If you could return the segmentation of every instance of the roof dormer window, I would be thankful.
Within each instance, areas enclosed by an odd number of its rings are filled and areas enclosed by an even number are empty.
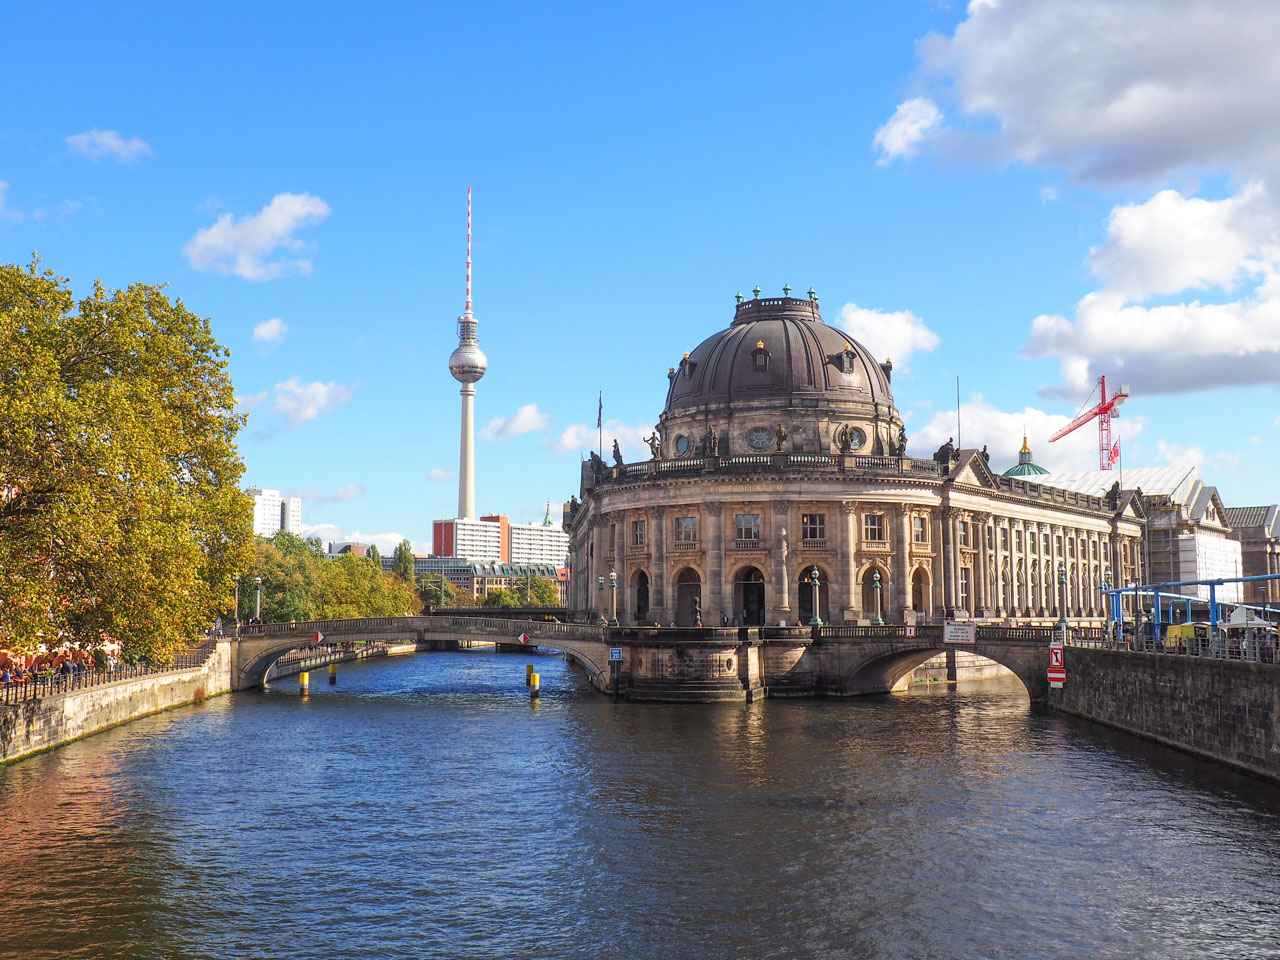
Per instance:
[[[770,356],[769,352],[765,347],[763,340],[758,340],[752,352],[752,365],[754,370],[758,372],[766,372],[768,369]]]

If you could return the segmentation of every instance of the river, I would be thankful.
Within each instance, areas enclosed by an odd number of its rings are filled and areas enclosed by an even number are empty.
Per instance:
[[[1280,788],[1103,728],[1033,708],[1015,679],[920,693],[839,701],[767,701],[751,705],[614,705],[559,657],[466,652],[424,654],[341,666],[337,688],[314,672],[311,697],[300,700],[295,679],[141,720],[0,769],[0,955],[21,957],[238,958],[799,958],[1280,957]],[[542,675],[542,700],[531,705],[523,681],[530,658]]]

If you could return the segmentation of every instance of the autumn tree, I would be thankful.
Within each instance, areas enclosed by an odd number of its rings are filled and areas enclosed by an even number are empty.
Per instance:
[[[414,581],[414,559],[411,545],[409,540],[404,539],[394,548],[392,573],[405,583],[411,585]]]
[[[420,600],[412,584],[406,584],[393,575],[384,573],[361,558],[350,555],[345,555],[325,564],[316,593],[318,619],[330,619],[414,615],[420,611]]]
[[[418,593],[424,609],[428,607],[447,607],[457,604],[457,592],[449,581],[443,575],[426,573],[417,578]]]
[[[376,544],[370,544],[365,555],[366,559],[373,563],[376,568],[381,569],[381,556]]]
[[[238,485],[244,468],[234,443],[245,417],[236,413],[226,351],[211,335],[209,323],[155,286],[136,284],[119,291],[95,283],[90,294],[76,301],[68,281],[34,263],[27,267],[0,265],[0,646],[19,651],[70,643],[93,648],[108,637],[120,640],[127,654],[164,662],[229,608],[234,576],[251,558],[251,504]]]

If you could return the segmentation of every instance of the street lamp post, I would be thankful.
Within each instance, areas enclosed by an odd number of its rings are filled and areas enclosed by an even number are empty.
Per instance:
[[[598,591],[600,595],[597,605],[597,608],[600,613],[600,618],[603,619],[602,609],[603,603],[603,592],[605,581],[605,576],[601,574],[597,576]]]
[[[234,617],[236,636],[239,636],[240,621],[239,610],[239,600],[241,579],[238,575],[235,579],[235,612]]]
[[[261,599],[262,577],[259,575],[255,577],[256,594],[255,607],[255,617],[258,623],[261,623]]]
[[[609,574],[609,580],[611,592],[611,625],[617,625],[617,575],[616,570],[611,570]]]
[[[823,622],[820,616],[820,572],[816,565],[810,570],[810,575],[812,590],[812,596],[813,614],[809,623],[810,626],[822,626]]]
[[[1104,567],[1101,587],[1105,618],[1107,636],[1110,637],[1113,632],[1112,628],[1113,618],[1112,597],[1107,591],[1110,589],[1111,571],[1109,567]]]
[[[884,625],[884,621],[882,613],[882,579],[879,571],[875,570],[872,577],[875,600],[875,617],[872,621],[874,625]]]
[[[1066,614],[1067,591],[1066,590],[1067,582],[1066,567],[1065,562],[1060,562],[1059,567],[1059,574],[1058,581],[1060,589],[1060,617],[1057,625],[1061,631],[1064,644],[1066,637],[1068,624]]]

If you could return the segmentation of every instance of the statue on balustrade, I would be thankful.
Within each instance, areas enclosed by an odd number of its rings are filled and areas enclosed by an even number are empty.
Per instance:
[[[615,438],[613,442],[612,452],[612,456],[614,460],[614,466],[619,467],[623,465],[623,459],[618,440]]]
[[[780,453],[784,452],[784,445],[789,435],[784,426],[780,423],[775,432],[776,452]]]
[[[645,438],[645,442],[648,444],[651,451],[652,459],[661,459],[661,438],[656,428],[649,437]]]
[[[932,459],[948,468],[952,461],[956,459],[956,450],[954,445],[953,438],[949,437],[947,441],[937,449]]]

